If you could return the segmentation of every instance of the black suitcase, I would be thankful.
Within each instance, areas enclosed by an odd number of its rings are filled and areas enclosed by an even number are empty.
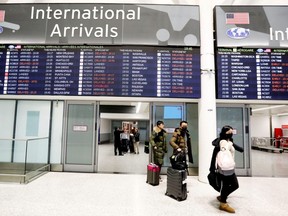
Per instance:
[[[144,148],[144,152],[147,154],[149,154],[149,141],[145,141]]]
[[[172,167],[168,167],[167,172],[167,189],[165,195],[169,196],[179,201],[185,200],[187,197],[187,185],[186,181],[187,177],[187,171],[185,170],[181,170],[173,169]]]

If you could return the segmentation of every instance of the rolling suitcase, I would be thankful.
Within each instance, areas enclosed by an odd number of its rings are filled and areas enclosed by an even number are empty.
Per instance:
[[[187,197],[187,184],[186,182],[187,174],[186,170],[181,170],[173,169],[172,167],[168,167],[167,172],[167,189],[165,195],[169,196],[179,201],[185,200]]]
[[[149,154],[149,141],[145,141],[144,150],[145,153],[148,154]]]
[[[160,169],[158,165],[151,163],[147,165],[147,178],[146,183],[148,183],[155,186],[158,185],[159,185],[159,181]]]

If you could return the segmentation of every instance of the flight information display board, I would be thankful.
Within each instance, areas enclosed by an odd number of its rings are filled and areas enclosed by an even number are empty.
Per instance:
[[[265,49],[261,48],[257,49],[247,48],[217,48],[217,98],[222,99],[251,99],[274,100],[288,100],[288,49]]]
[[[7,95],[56,95],[79,96],[102,96],[147,97],[192,98],[200,98],[200,49],[189,47],[122,46],[111,46],[53,45],[2,45],[0,48],[0,94]]]

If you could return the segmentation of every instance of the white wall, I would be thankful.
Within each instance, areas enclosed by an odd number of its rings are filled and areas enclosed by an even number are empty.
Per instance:
[[[268,116],[253,116],[253,114],[250,118],[250,127],[251,137],[270,137],[270,117]]]
[[[272,123],[273,133],[274,136],[274,128],[281,128],[282,125],[288,125],[288,116],[273,116],[272,120],[273,119]]]
[[[266,115],[253,116],[253,114],[250,118],[250,120],[251,126],[250,124],[251,137],[270,137],[270,116]],[[288,125],[288,116],[272,116],[271,126],[272,130],[272,136],[274,136],[274,128],[281,128],[282,125]]]
[[[53,164],[59,164],[61,163],[61,159],[62,151],[61,152],[62,146],[62,140],[63,116],[64,105],[63,101],[53,101],[53,115],[51,131],[51,142],[50,159],[50,163]]]
[[[15,107],[15,101],[9,100],[2,100],[4,101],[0,101],[0,123],[1,121],[0,128],[0,153],[1,151],[0,157],[0,161],[3,162],[9,162],[11,161],[12,147],[12,140],[8,140],[13,138],[14,121],[15,111],[14,113]]]
[[[111,120],[109,119],[101,119],[100,126],[100,134],[112,133],[111,132]]]
[[[48,139],[43,140],[29,141],[26,151],[26,147],[25,140],[31,138],[38,138],[49,137],[50,109],[50,101],[30,101],[22,100],[18,101],[17,114],[15,139],[23,139],[23,141],[16,141],[15,143],[14,158],[14,162],[25,162],[25,153],[27,150],[27,162],[36,162],[43,163],[47,162],[48,158]],[[36,132],[32,136],[26,132],[30,130],[29,125],[29,116],[28,114],[30,111],[39,112],[38,121],[39,119],[38,125],[36,125],[32,132]]]
[[[279,125],[280,123],[279,127],[281,127],[281,125],[288,125],[288,116],[282,116],[278,117],[279,119]]]

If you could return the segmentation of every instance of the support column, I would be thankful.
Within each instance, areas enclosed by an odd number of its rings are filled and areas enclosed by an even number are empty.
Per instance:
[[[199,102],[199,177],[199,181],[208,183],[207,176],[209,172],[210,163],[213,150],[211,142],[217,136],[216,131],[216,111],[215,82],[215,75],[214,52],[213,23],[213,3],[211,3],[211,0],[199,0],[200,6],[200,23],[201,45],[201,98]]]

